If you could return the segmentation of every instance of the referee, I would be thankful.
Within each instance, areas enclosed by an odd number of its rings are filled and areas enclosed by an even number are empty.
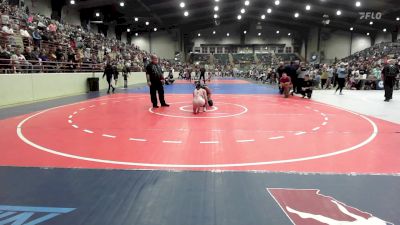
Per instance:
[[[165,82],[165,80],[162,69],[158,63],[159,63],[158,57],[155,55],[151,55],[151,61],[146,67],[146,73],[147,83],[150,89],[151,101],[153,105],[153,108],[159,108],[157,98],[157,91],[158,93],[159,100],[160,102],[162,107],[169,107],[169,105],[165,103],[164,94],[164,90],[163,86]]]

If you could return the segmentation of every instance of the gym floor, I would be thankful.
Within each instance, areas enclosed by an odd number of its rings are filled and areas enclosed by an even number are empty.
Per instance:
[[[334,95],[332,91],[315,91],[312,100],[293,97],[286,99],[279,95],[276,87],[251,83],[245,80],[226,78],[212,81],[209,85],[213,92],[214,108],[195,116],[191,111],[193,84],[184,80],[166,87],[166,100],[172,107],[152,110],[147,87],[137,86],[109,95],[95,93],[0,109],[0,144],[2,150],[0,160],[0,224],[128,225],[133,224],[154,225],[158,224],[173,225],[240,225],[263,224],[279,225],[292,224],[304,225],[323,224],[400,224],[400,167],[399,146],[400,142],[399,93],[395,93],[393,102],[383,103],[382,92],[346,91],[344,96]]]

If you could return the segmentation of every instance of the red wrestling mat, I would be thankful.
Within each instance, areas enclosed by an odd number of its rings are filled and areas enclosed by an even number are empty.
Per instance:
[[[221,79],[212,79],[211,82],[207,81],[206,81],[207,83],[216,84],[250,84],[250,82],[243,80],[233,80],[225,79],[227,80]],[[190,81],[186,80],[177,80],[176,79],[175,84],[186,84],[193,83],[196,81],[194,80]]]
[[[0,143],[2,150],[0,165],[17,166],[84,168],[161,169],[204,170],[260,170],[335,173],[400,173],[400,159],[398,155],[399,137],[399,125],[368,117],[304,99],[294,98],[285,99],[280,96],[248,95],[214,95],[215,106],[206,113],[194,116],[191,112],[191,95],[167,95],[167,101],[172,104],[170,108],[150,109],[149,96],[141,94],[118,94],[51,109],[28,115],[0,121]]]

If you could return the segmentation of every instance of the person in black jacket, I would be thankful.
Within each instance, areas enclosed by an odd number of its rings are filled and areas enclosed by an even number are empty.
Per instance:
[[[110,63],[109,61],[106,66],[104,71],[103,78],[106,76],[107,81],[109,86],[108,89],[107,94],[111,93],[110,92],[111,87],[112,89],[113,94],[115,91],[115,87],[113,87],[112,83],[112,79],[114,74],[114,70],[115,71],[113,67]]]
[[[384,82],[385,96],[385,102],[389,102],[392,98],[393,94],[393,89],[395,84],[396,78],[396,77],[399,73],[399,70],[397,66],[395,65],[396,61],[395,59],[391,59],[389,60],[388,61],[388,65],[385,66],[382,72]]]
[[[300,94],[301,94],[304,99],[307,96],[310,100],[312,95],[313,89],[313,82],[314,81],[310,80],[310,76],[308,74],[304,76],[304,80],[302,81]]]
[[[162,107],[169,107],[169,105],[165,102],[164,95],[164,89],[163,85],[165,84],[165,80],[161,66],[159,65],[159,61],[157,56],[152,54],[151,58],[151,62],[146,66],[146,73],[147,83],[150,89],[151,101],[153,105],[153,108],[158,108],[157,93],[158,91],[159,100],[161,104]]]

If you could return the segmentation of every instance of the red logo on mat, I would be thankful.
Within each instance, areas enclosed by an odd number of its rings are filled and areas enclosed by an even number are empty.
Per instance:
[[[371,214],[347,205],[329,196],[321,195],[317,189],[294,189],[272,188],[267,188],[267,190],[292,222],[294,225],[389,225],[393,225],[393,223],[387,222],[374,216]]]

